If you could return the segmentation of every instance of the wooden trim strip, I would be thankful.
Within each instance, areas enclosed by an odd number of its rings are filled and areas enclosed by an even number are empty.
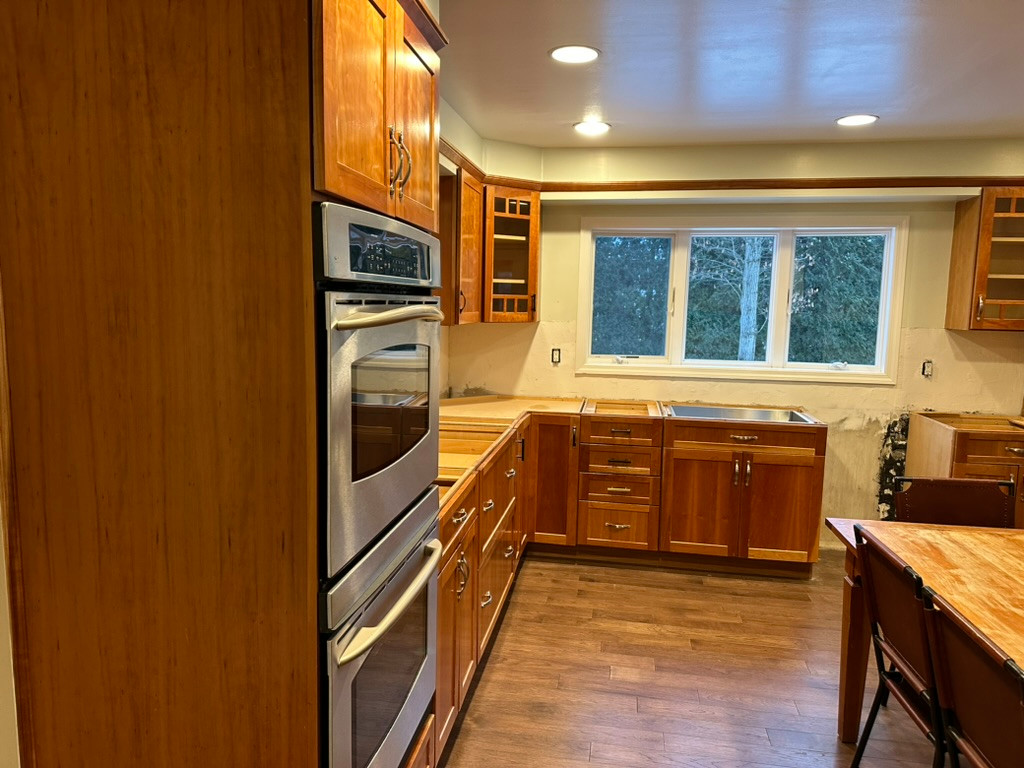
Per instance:
[[[509,187],[525,190],[534,191],[542,191],[545,183],[536,181],[515,178],[511,177],[486,175],[484,182],[489,185]]]
[[[416,25],[435,51],[439,51],[449,44],[449,40],[431,11],[421,0],[398,0],[406,14]]]
[[[847,177],[825,178],[789,178],[682,180],[661,180],[606,182],[542,182],[540,188],[542,192],[579,192],[731,190],[832,189],[896,188],[973,187],[1008,185],[1024,185],[1024,177],[964,176],[920,176],[916,177]]]
[[[481,168],[474,163],[451,144],[442,136],[439,141],[439,154],[452,162],[468,174],[480,182],[485,183],[486,175]]]

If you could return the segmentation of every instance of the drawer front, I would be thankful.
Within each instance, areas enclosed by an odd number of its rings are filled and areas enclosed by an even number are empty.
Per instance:
[[[621,475],[609,475],[585,473],[580,475],[579,499],[583,501],[642,505],[658,505],[660,497],[660,479],[656,477],[639,475],[625,478]]]
[[[581,469],[588,472],[654,476],[660,475],[661,451],[657,448],[652,448],[605,446],[583,444],[582,449],[582,462]]]
[[[463,483],[455,496],[446,501],[441,511],[440,518],[440,539],[444,548],[442,559],[447,557],[451,548],[468,528],[471,522],[478,513],[479,505],[479,491],[476,474],[472,473]]]
[[[694,443],[711,443],[731,446],[739,450],[756,452],[762,449],[791,449],[796,452],[808,452],[824,454],[827,428],[822,425],[776,428],[744,422],[729,424],[696,424],[692,421],[683,421],[668,419],[665,428],[665,447],[685,448]]]
[[[1014,435],[974,433],[962,433],[957,436],[955,461],[960,462],[970,461],[976,457],[991,461],[1014,463],[1024,463],[1024,435],[1018,437]]]
[[[580,544],[591,546],[603,546],[630,549],[656,549],[656,542],[652,535],[657,529],[657,507],[633,505],[581,502],[581,527]]]
[[[622,417],[607,417],[583,415],[581,419],[582,442],[598,444],[629,445],[643,447],[660,447],[662,443],[662,419],[637,419]]]
[[[498,449],[486,462],[479,474],[479,510],[481,525],[480,529],[481,547],[485,546],[495,533],[499,522],[515,499],[517,466],[518,462],[514,458],[515,440],[509,440],[506,445]]]

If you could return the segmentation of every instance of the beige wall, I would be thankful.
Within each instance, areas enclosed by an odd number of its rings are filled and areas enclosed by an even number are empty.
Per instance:
[[[10,615],[7,585],[6,548],[3,539],[3,525],[0,525],[0,567],[3,571],[0,575],[0,768],[16,768],[19,760],[14,691]]]
[[[800,406],[829,423],[823,514],[867,518],[875,513],[879,451],[883,429],[890,418],[906,409],[968,410],[1019,413],[1024,395],[1024,337],[1016,333],[944,331],[943,322],[954,205],[952,201],[873,204],[709,205],[543,205],[542,211],[540,323],[518,326],[481,324],[450,329],[448,382],[455,394],[482,391],[515,394],[642,398]],[[577,374],[575,357],[579,275],[581,217],[602,217],[746,214],[770,211],[819,213],[836,209],[861,214],[898,215],[910,218],[899,361],[895,385],[883,386],[697,379],[639,378]],[[934,376],[928,380],[918,374],[924,358],[934,360]],[[562,349],[562,364],[550,364],[550,348]]]

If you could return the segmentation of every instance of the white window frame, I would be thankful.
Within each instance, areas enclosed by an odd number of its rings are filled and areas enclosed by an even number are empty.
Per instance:
[[[627,377],[805,381],[858,384],[895,385],[898,359],[906,262],[908,216],[815,213],[748,216],[585,218],[581,220],[579,285],[577,323],[577,374]],[[889,237],[883,268],[877,341],[878,361],[877,365],[849,365],[840,369],[831,364],[788,363],[790,293],[792,284],[795,237],[804,234],[882,234]],[[690,235],[738,234],[778,234],[772,278],[769,321],[769,359],[765,361],[684,361],[685,304],[688,287]],[[673,246],[670,268],[670,293],[667,324],[667,354],[663,357],[624,358],[590,354],[592,325],[595,247],[597,236],[672,236]]]

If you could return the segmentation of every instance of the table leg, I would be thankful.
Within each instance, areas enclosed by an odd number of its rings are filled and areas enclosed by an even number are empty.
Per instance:
[[[865,685],[870,637],[855,551],[847,551],[845,564],[846,574],[844,581],[838,717],[838,734],[842,742],[856,742],[859,732]]]

